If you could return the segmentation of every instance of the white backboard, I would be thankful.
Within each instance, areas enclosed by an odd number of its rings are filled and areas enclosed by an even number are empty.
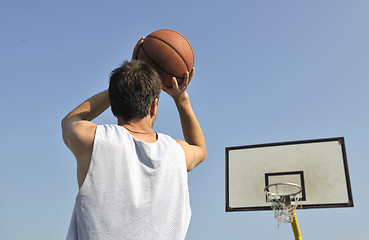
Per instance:
[[[226,148],[226,211],[246,211],[269,210],[271,209],[266,200],[264,189],[268,184],[283,182],[295,183],[302,187],[302,192],[298,197],[302,198],[301,204],[301,208],[321,208],[344,207],[353,207],[353,202],[347,161],[344,138],[332,138],[328,139],[322,139],[277,143],[232,147]]]

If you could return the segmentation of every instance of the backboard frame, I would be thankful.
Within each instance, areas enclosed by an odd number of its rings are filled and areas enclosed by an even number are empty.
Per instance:
[[[307,204],[303,205],[298,209],[324,208],[352,207],[354,206],[353,201],[351,185],[345,145],[344,138],[342,137],[337,137],[335,138],[316,139],[308,140],[292,141],[284,142],[270,143],[250,145],[231,147],[226,147],[225,151],[226,155],[226,164],[225,168],[226,172],[225,174],[226,178],[226,212],[245,211],[251,211],[272,210],[271,207],[266,204],[265,206],[249,207],[250,206],[238,207],[231,207],[230,204],[229,176],[230,152],[234,150],[253,149],[260,148],[275,147],[293,145],[307,144],[314,143],[334,142],[338,142],[341,146],[342,155],[344,171],[347,191],[348,201],[346,202],[330,204]],[[281,172],[271,173],[268,176],[275,174],[275,175],[282,174],[297,174],[304,175],[303,171],[297,171],[293,172],[289,172],[285,173]],[[265,182],[268,182],[266,174],[265,178]],[[305,198],[304,191],[301,197]],[[304,189],[304,185],[300,187]],[[304,184],[302,177],[302,184]]]

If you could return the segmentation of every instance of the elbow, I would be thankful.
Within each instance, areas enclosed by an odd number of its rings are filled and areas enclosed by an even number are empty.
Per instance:
[[[200,151],[198,156],[197,157],[198,160],[196,166],[205,161],[207,157],[207,150],[206,145],[205,145],[201,147],[201,151]]]
[[[66,126],[69,119],[70,119],[68,115],[66,115],[61,121],[60,123],[62,128],[62,129]]]
[[[207,157],[207,153],[206,148],[202,151],[201,155],[197,155],[196,159],[197,159],[196,161],[192,162],[193,163],[187,165],[187,171],[189,172],[191,171],[200,164],[205,161],[206,157]]]
[[[67,146],[66,130],[66,124],[67,120],[66,122],[66,117],[64,117],[61,122],[62,136],[64,142]]]
[[[63,130],[64,125],[65,127],[66,117],[65,117],[61,120],[60,125],[61,123],[61,127]]]
[[[201,162],[205,161],[205,160],[207,157],[207,150],[205,146],[205,149],[203,151],[203,155],[201,161]]]
[[[203,156],[203,160],[201,161],[204,161],[207,157],[207,147],[205,142],[202,147]]]

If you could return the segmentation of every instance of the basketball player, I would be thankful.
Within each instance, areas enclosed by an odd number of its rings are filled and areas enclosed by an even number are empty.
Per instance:
[[[191,214],[187,181],[187,172],[191,170],[206,158],[206,145],[203,133],[191,106],[186,89],[192,77],[187,71],[183,82],[179,87],[175,78],[172,79],[172,88],[162,87],[159,75],[150,65],[140,61],[133,60],[112,71],[109,89],[90,98],[71,111],[62,121],[63,140],[75,156],[77,161],[77,177],[79,188],[68,233],[67,239],[118,239],[143,240],[147,239],[164,240],[184,239],[188,228]],[[185,141],[173,139],[167,135],[152,131],[158,110],[158,101],[161,88],[173,98],[179,113]],[[117,119],[117,124],[109,125],[97,125],[91,121],[105,111],[110,106]],[[134,53],[142,42],[142,39],[135,47]]]

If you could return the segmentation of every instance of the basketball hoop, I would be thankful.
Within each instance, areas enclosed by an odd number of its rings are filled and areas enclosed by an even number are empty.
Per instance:
[[[302,192],[302,188],[298,185],[293,183],[275,183],[269,185],[265,187],[264,191],[266,195],[268,203],[271,203],[271,207],[274,211],[275,217],[278,221],[278,229],[280,224],[281,223],[292,223],[294,218],[295,210],[300,202],[301,198],[296,196]]]

